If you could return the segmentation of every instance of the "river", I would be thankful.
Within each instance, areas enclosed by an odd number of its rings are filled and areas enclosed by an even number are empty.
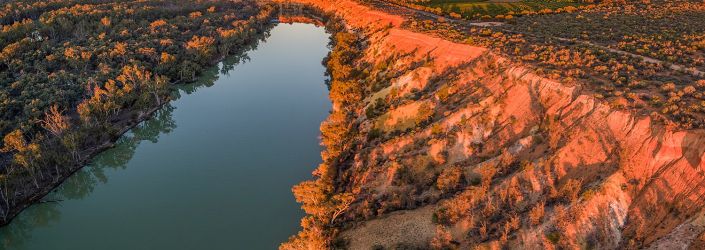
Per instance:
[[[115,147],[100,154],[89,164],[44,198],[46,202],[34,205],[24,211],[7,226],[0,229],[0,247],[10,249],[273,249],[299,230],[299,220],[304,214],[290,192],[292,186],[310,177],[311,171],[320,163],[319,126],[330,110],[322,60],[328,52],[329,35],[322,28],[307,24],[279,24],[271,30],[270,36],[244,57],[229,58],[204,74],[201,81],[180,87],[175,100],[157,112],[153,118],[144,122],[123,136]]]

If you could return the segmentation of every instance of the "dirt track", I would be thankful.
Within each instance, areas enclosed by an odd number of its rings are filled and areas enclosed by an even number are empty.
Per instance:
[[[418,15],[433,19],[437,19],[442,18],[457,25],[464,26],[464,28],[479,27],[496,27],[503,26],[499,29],[504,32],[519,34],[532,37],[537,37],[537,34],[516,31],[509,28],[501,22],[473,22],[465,20],[442,16],[432,13],[403,6],[390,3],[373,0],[369,0],[376,7],[385,9],[385,11],[389,11],[389,9],[404,9],[407,15]],[[588,41],[558,37],[552,37],[558,40],[569,43],[574,43],[594,47],[618,54],[631,56],[637,58],[639,58],[648,63],[663,65],[667,65],[672,70],[677,71],[686,72],[694,76],[705,77],[705,72],[699,70],[692,67],[688,67],[684,65],[674,64],[668,63],[658,59],[608,47],[603,45],[593,43]]]

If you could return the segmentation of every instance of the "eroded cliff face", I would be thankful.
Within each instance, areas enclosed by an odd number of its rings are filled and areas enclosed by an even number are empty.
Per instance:
[[[349,29],[365,34],[367,42],[362,60],[371,65],[381,65],[371,73],[389,76],[389,84],[364,98],[364,108],[357,112],[357,147],[350,149],[353,156],[338,166],[336,192],[351,192],[356,200],[341,215],[345,229],[338,236],[352,249],[368,249],[374,246],[446,246],[465,248],[477,245],[535,249],[561,246],[571,248],[584,247],[613,248],[624,247],[683,248],[701,246],[704,239],[705,223],[701,208],[704,202],[705,132],[701,130],[680,131],[630,111],[614,110],[577,86],[537,75],[532,70],[484,48],[455,43],[402,28],[404,17],[376,10],[354,1],[341,0],[333,1],[295,0],[336,14],[344,20]]]

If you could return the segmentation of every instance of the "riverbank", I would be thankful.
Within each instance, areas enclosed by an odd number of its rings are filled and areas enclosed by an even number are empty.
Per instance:
[[[168,104],[168,98],[162,105],[154,107],[149,110],[137,113],[137,118],[133,120],[123,120],[118,123],[124,123],[119,126],[117,136],[109,139],[100,144],[83,151],[79,155],[81,160],[76,164],[69,167],[67,172],[57,174],[59,177],[49,182],[39,183],[39,189],[32,183],[28,183],[29,186],[23,188],[24,192],[15,192],[19,195],[15,199],[22,201],[9,210],[9,214],[5,217],[9,219],[0,220],[0,227],[4,226],[10,223],[17,215],[30,206],[39,202],[50,192],[63,183],[64,181],[89,163],[94,156],[114,146],[116,141],[124,134],[142,122],[150,118],[154,112],[162,108],[162,106]],[[26,193],[31,195],[24,197],[20,196]],[[50,202],[61,202],[59,201],[47,201]],[[47,173],[53,175],[58,173]]]
[[[96,155],[112,147],[117,139],[128,131],[151,117],[153,113],[157,111],[170,102],[171,96],[162,96],[159,105],[143,110],[131,110],[127,108],[121,111],[109,123],[107,128],[100,129],[92,128],[70,128],[77,130],[88,130],[91,135],[82,143],[83,147],[73,154],[74,164],[59,166],[48,165],[38,167],[38,176],[27,176],[19,183],[15,180],[10,181],[4,180],[0,197],[3,201],[0,205],[1,214],[0,219],[0,226],[4,226],[11,222],[14,217],[31,205],[41,201],[42,198],[87,164]],[[252,48],[251,46],[266,37],[267,33],[273,26],[269,21],[276,12],[267,6],[268,11],[258,19],[253,19],[250,28],[256,32],[247,31],[249,35],[233,50],[226,50],[229,55],[221,55],[204,66],[210,67],[223,60],[226,56],[239,55]],[[169,83],[171,91],[179,84],[185,84],[182,79]]]
[[[311,169],[320,163],[319,126],[330,110],[323,67],[320,62],[328,52],[329,35],[321,28],[306,24],[280,24],[271,29],[268,38],[242,58],[229,57],[220,65],[207,69],[197,83],[179,86],[179,94],[169,104],[118,140],[115,146],[101,153],[44,199],[62,201],[43,203],[29,207],[5,227],[0,228],[1,243],[9,249],[125,249],[138,248],[161,249],[195,249],[206,244],[211,249],[231,249],[233,245],[249,249],[272,249],[299,229],[299,218],[304,215],[291,195],[291,185],[308,178]],[[79,242],[72,235],[81,235]]]

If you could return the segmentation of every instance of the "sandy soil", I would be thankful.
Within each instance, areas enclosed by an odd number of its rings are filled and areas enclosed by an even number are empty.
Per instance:
[[[432,222],[432,217],[435,206],[426,206],[418,209],[393,212],[386,216],[368,221],[342,233],[340,237],[349,241],[349,250],[368,250],[375,246],[379,246],[390,247],[396,244],[401,243],[423,247],[435,234],[435,226]]]

